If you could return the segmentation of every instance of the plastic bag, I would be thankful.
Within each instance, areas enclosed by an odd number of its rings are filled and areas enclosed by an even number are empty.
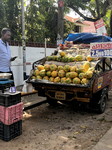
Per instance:
[[[33,88],[32,84],[28,83],[27,84],[25,80],[24,83],[22,90],[25,94],[26,93],[33,92]]]
[[[27,88],[27,92],[30,93],[28,92],[33,92],[33,88],[32,84],[28,83]]]

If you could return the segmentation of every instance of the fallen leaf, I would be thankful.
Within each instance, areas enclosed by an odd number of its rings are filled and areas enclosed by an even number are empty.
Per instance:
[[[92,119],[96,119],[96,117],[92,117]]]
[[[81,126],[80,127],[84,129],[87,127]]]
[[[18,150],[24,150],[22,148],[18,148]]]
[[[101,138],[103,136],[101,135],[98,137]]]
[[[105,118],[100,118],[98,119],[96,120],[98,121],[106,121]]]
[[[72,136],[68,136],[68,138],[72,139]]]
[[[73,134],[78,134],[80,132],[76,132]]]
[[[55,119],[55,122],[58,122],[58,119]]]
[[[99,142],[96,140],[92,141],[95,142]]]
[[[68,138],[73,139],[73,140],[77,138],[74,136],[68,136]]]
[[[68,122],[71,122],[69,119]]]
[[[64,144],[68,142],[64,141],[63,144],[64,142]]]

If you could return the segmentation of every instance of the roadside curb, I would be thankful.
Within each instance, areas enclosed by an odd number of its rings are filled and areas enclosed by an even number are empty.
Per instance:
[[[92,149],[93,150],[112,150],[112,126],[106,133],[99,141]]]

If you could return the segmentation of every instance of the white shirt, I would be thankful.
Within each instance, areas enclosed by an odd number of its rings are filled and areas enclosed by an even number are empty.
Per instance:
[[[8,42],[6,42],[6,45],[0,38],[0,71],[4,72],[8,72],[12,70],[10,70],[11,64],[11,50],[10,50]]]

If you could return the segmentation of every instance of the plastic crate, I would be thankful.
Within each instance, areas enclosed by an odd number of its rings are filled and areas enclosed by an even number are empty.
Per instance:
[[[8,142],[9,141],[22,134],[22,120],[19,121],[15,123],[10,125],[6,125],[1,122],[0,123],[0,139],[1,139]]]
[[[0,106],[0,122],[1,120],[4,124],[9,125],[14,123],[22,119],[23,115],[23,103],[22,102],[15,105],[13,105],[9,107]]]
[[[6,93],[0,94],[0,105],[3,106],[8,107],[16,104],[21,102],[21,94],[22,93],[18,92],[12,94],[8,92],[4,92]]]

